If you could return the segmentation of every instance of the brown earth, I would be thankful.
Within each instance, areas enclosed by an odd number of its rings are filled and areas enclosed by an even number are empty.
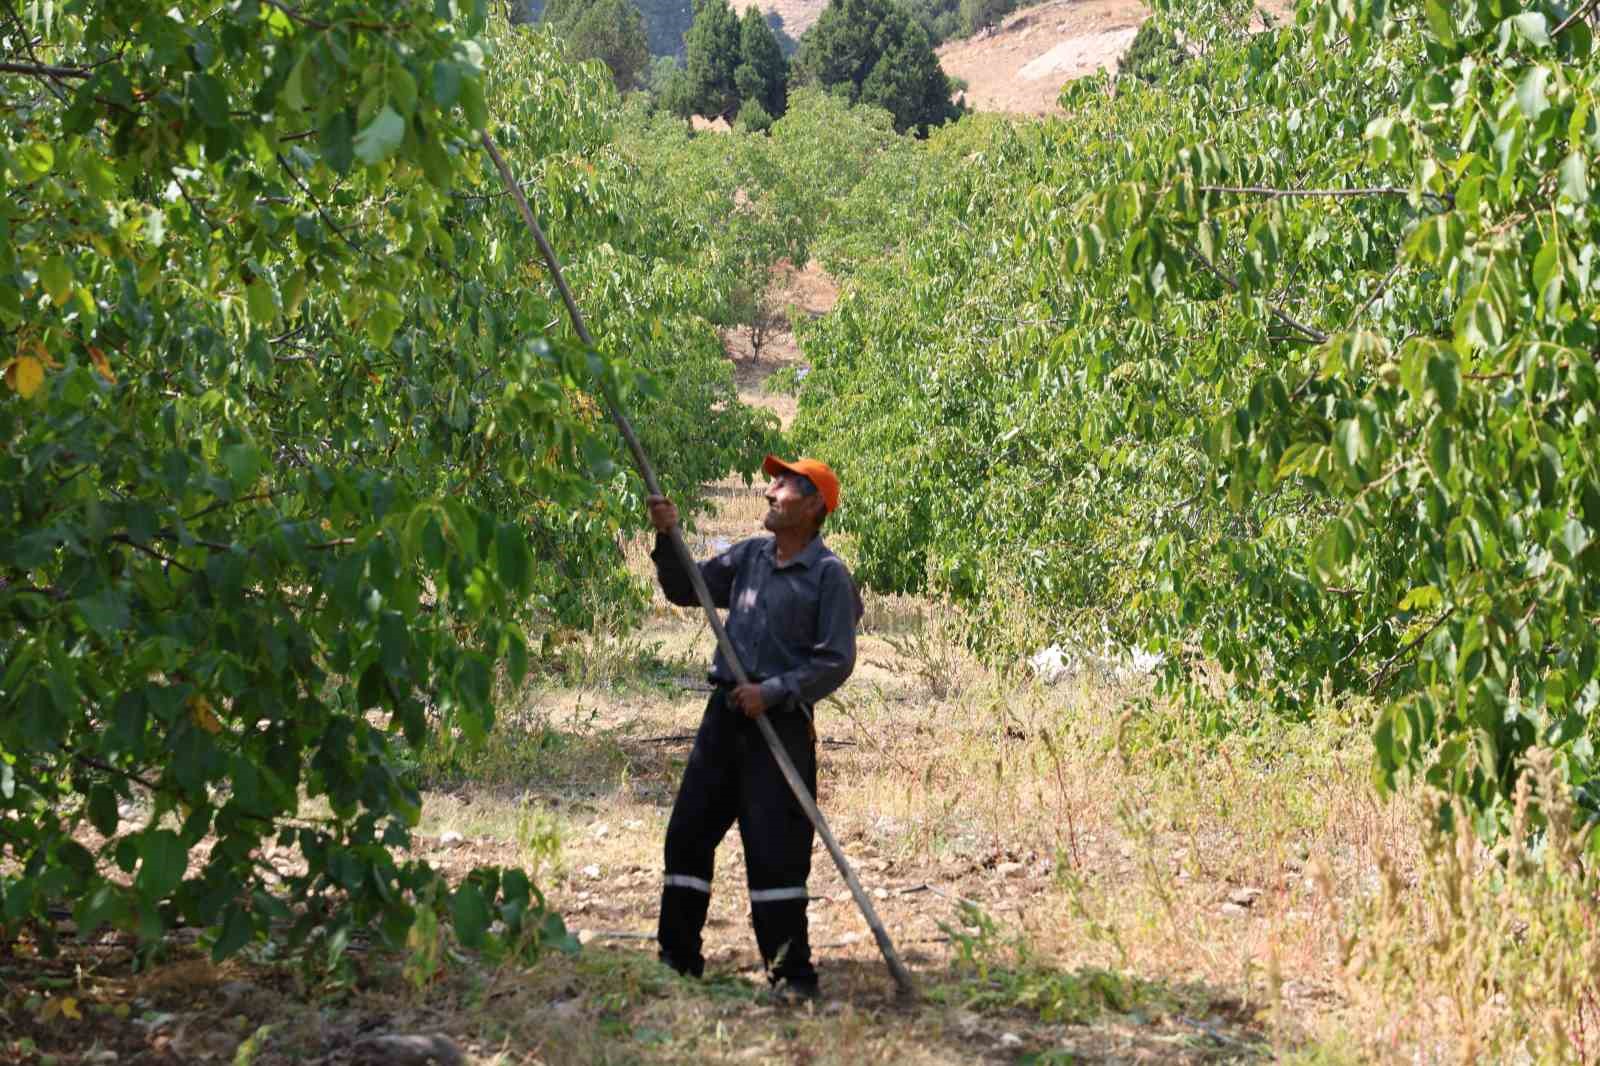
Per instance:
[[[949,41],[937,50],[945,73],[967,82],[966,101],[975,110],[1037,115],[1053,113],[1060,88],[1068,80],[1104,67],[1112,70],[1150,10],[1139,0],[1051,0],[1013,12],[991,31],[970,39]],[[783,32],[796,39],[819,18],[826,0],[735,0],[734,7],[741,11],[752,5],[781,18]]]
[[[937,51],[946,74],[966,82],[965,99],[976,111],[1040,115],[1057,113],[1056,100],[1062,86],[1069,80],[1105,68],[1113,72],[1150,9],[1138,0],[1052,0],[1011,13],[994,30],[967,39],[948,42]]]
[[[811,25],[815,23],[826,6],[826,0],[732,0],[732,8],[740,14],[752,6],[757,7],[767,16],[777,15],[779,19],[778,28],[786,35],[796,41]]]

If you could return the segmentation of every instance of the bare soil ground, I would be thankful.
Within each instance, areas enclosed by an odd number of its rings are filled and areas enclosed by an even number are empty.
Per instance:
[[[791,393],[766,389],[765,384],[772,375],[785,368],[804,369],[804,360],[793,329],[793,322],[821,316],[832,309],[838,295],[834,284],[814,261],[800,270],[785,260],[775,268],[768,305],[772,312],[758,352],[753,349],[750,331],[744,328],[727,329],[723,335],[724,345],[733,364],[736,384],[741,402],[775,411],[784,430],[792,423],[797,403]]]
[[[1058,114],[1056,99],[1064,83],[1103,67],[1113,72],[1150,9],[1138,0],[1053,0],[1013,12],[990,32],[946,43],[937,51],[946,74],[967,82],[966,101],[972,109],[1030,115]]]
[[[789,37],[796,41],[820,16],[828,0],[733,0],[731,7],[740,14],[750,7],[757,7],[767,16],[777,15],[780,21],[778,28]]]
[[[1012,13],[989,33],[947,43],[937,50],[945,72],[968,83],[965,99],[974,110],[1040,115],[1056,113],[1055,100],[1064,82],[1103,67],[1112,70],[1150,10],[1139,0],[1050,0]],[[819,18],[827,0],[735,0],[734,6],[739,12],[752,5],[781,18],[783,32],[796,39]]]

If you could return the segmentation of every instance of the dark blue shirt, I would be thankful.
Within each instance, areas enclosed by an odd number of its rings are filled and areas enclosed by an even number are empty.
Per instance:
[[[812,705],[837,689],[853,671],[856,653],[854,632],[863,610],[859,594],[845,564],[824,545],[819,534],[796,556],[779,565],[772,536],[746,539],[698,565],[716,607],[728,609],[724,627],[751,680],[761,683],[766,706],[771,709],[797,704]],[[659,534],[652,556],[665,597],[678,606],[698,605],[691,580],[667,537]],[[714,684],[735,684],[735,677],[719,646],[709,674]]]

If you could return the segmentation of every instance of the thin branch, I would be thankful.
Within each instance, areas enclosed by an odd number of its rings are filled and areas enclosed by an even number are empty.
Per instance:
[[[270,500],[277,493],[268,491],[245,496],[234,500],[220,501],[184,517],[183,522],[188,523],[206,515],[228,507],[246,503]]]
[[[193,573],[192,568],[148,545],[140,543],[127,534],[115,534],[107,538],[112,542],[124,544],[156,559],[169,566],[173,566],[187,573]]]
[[[1264,307],[1281,323],[1316,343],[1324,343],[1329,339],[1329,335],[1322,331],[1298,321],[1270,302],[1263,300]],[[1240,285],[1236,279],[1214,264],[1191,242],[1185,239],[1184,246],[1210,273],[1236,293],[1240,291]]]
[[[1334,666],[1335,671],[1341,668],[1360,651],[1363,646],[1383,627],[1387,619],[1381,619],[1364,634],[1358,640],[1350,649]]]
[[[1453,608],[1441,613],[1426,630],[1404,645],[1382,664],[1369,680],[1369,691],[1375,693],[1386,684],[1395,665],[1430,636],[1453,615]]]
[[[1275,199],[1298,198],[1332,198],[1336,199],[1386,197],[1409,197],[1413,191],[1404,187],[1386,186],[1343,188],[1288,189],[1263,186],[1198,186],[1196,192],[1239,195],[1257,195]],[[1451,206],[1455,203],[1453,194],[1423,191],[1420,195],[1438,200]]]
[[[5,61],[0,61],[0,73],[12,73],[47,79],[89,79],[93,73],[85,68]]]
[[[365,249],[356,243],[344,232],[344,228],[336,224],[310,189],[295,171],[283,154],[279,152],[275,154],[278,161],[292,180],[313,204],[319,216],[330,229],[354,251],[365,252]]]
[[[5,14],[16,28],[23,47],[29,59],[37,66],[44,66],[34,48],[36,42],[30,38],[28,31],[20,16],[12,6],[10,0],[5,1]],[[59,84],[60,78],[44,79],[45,87],[62,103],[68,103],[67,91]]]
[[[73,752],[73,757],[78,761],[93,768],[117,775],[134,782],[142,786],[151,792],[158,792],[162,791],[161,787],[136,773],[114,766],[99,759],[79,752]]]
[[[1349,326],[1353,327],[1366,313],[1388,288],[1398,273],[1402,264],[1401,260],[1397,259],[1392,268],[1350,320]]]
[[[1588,0],[1554,28],[1549,35],[1553,37],[1561,33],[1576,21],[1590,13],[1600,4],[1600,0]]]

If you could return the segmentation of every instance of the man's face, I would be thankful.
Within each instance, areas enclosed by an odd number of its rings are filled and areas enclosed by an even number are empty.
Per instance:
[[[764,528],[775,533],[787,530],[813,528],[826,505],[807,479],[785,471],[774,477],[764,494],[769,506],[763,520]]]

